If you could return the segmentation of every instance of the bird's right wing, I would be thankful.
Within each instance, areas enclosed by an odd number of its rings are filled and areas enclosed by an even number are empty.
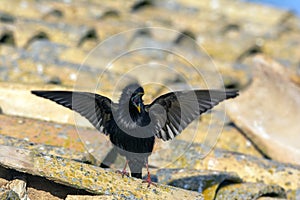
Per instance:
[[[183,91],[171,92],[163,95],[155,99],[151,104],[146,106],[146,110],[147,109],[153,122],[153,131],[156,136],[164,140],[168,140],[172,139],[182,132],[191,122],[197,118],[203,113],[209,110],[222,101],[229,98],[233,98],[238,95],[238,90],[229,90],[225,91],[219,90],[190,90],[188,91]]]
[[[88,120],[96,129],[105,134],[109,134],[105,128],[105,124],[110,120],[112,120],[112,108],[111,110],[112,101],[108,98],[97,94],[85,92],[60,91],[59,91],[31,91],[31,93],[36,95],[53,101],[61,105],[77,112]]]

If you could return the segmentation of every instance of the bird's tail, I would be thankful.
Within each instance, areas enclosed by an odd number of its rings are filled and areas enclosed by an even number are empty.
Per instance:
[[[142,179],[142,173],[131,173],[131,176],[137,178]]]

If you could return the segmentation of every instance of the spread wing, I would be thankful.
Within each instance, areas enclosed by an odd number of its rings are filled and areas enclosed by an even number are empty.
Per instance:
[[[59,104],[77,112],[84,117],[97,129],[105,134],[109,134],[108,133],[105,127],[107,122],[112,119],[112,111],[111,109],[112,101],[108,98],[97,94],[84,92],[60,91],[31,91],[31,93],[36,95],[53,101]]]
[[[212,108],[220,102],[224,100],[229,98],[233,98],[238,95],[238,90],[221,91],[223,90],[191,90],[189,91],[181,91],[168,93],[161,96],[154,100],[151,104],[146,106],[150,116],[154,130],[155,135],[159,138],[164,140],[168,140],[172,139],[177,135],[181,133],[191,122],[197,118],[203,113]]]

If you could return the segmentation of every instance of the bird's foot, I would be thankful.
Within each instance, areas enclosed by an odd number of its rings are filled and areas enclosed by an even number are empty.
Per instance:
[[[144,183],[148,183],[148,186],[146,187],[150,187],[150,185],[155,185],[153,186],[157,187],[157,184],[153,182],[152,182],[150,174],[148,172],[148,175],[146,179],[141,182]]]
[[[121,174],[123,179],[124,175],[127,175],[125,176],[129,177],[129,173],[125,170],[120,171],[122,170],[117,170],[116,173]]]
[[[123,178],[125,174],[128,178],[129,176],[129,174],[126,170],[126,168],[128,164],[128,160],[127,159],[124,167],[122,171],[118,170],[115,172],[122,175],[122,179]]]

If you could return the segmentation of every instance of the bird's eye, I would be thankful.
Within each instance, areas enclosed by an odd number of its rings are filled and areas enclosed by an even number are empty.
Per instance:
[[[138,93],[139,94],[135,94],[131,99],[133,102],[138,103],[140,98],[140,94]]]
[[[134,95],[131,99],[132,102],[138,103],[141,98],[141,97],[143,93],[138,93]]]
[[[136,95],[132,97],[131,100],[133,102],[137,102],[137,95]]]

